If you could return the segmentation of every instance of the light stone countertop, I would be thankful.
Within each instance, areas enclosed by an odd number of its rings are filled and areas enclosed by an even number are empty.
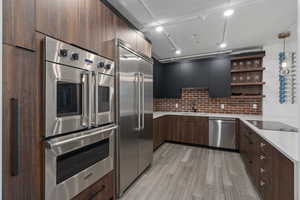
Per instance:
[[[226,118],[238,118],[248,126],[259,135],[272,145],[278,150],[286,156],[293,162],[300,162],[300,132],[292,133],[294,132],[284,132],[264,130],[259,129],[246,120],[258,120],[275,121],[282,122],[286,123],[287,119],[281,119],[278,117],[275,118],[256,115],[250,115],[230,114],[226,114],[204,113],[182,112],[153,112],[153,118],[155,119],[164,116],[168,115],[191,116],[215,117]]]

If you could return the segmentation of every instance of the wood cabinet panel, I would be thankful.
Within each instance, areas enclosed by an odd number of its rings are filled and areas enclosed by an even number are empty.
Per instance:
[[[158,118],[159,119],[154,119],[153,122],[153,150],[157,149],[157,148],[160,144],[160,140],[159,127],[159,123],[160,119]]]
[[[151,56],[151,49],[152,51],[151,47],[152,45],[146,40],[142,34],[142,33],[137,32],[137,51],[146,56],[151,58],[152,54]]]
[[[98,52],[100,48],[99,45],[100,45],[101,25],[101,6],[99,1],[97,0],[81,0],[77,3],[79,3],[78,23],[76,28],[78,32],[78,45],[84,48],[94,52]]]
[[[137,33],[132,29],[129,26],[126,22],[119,17],[117,16],[115,16],[114,23],[115,21],[116,30],[116,34],[117,38],[123,41],[125,45],[133,49],[133,50],[137,50]]]
[[[100,30],[101,34],[100,35],[99,54],[110,59],[115,60],[115,44],[116,32],[116,28],[114,22],[114,17],[116,17],[114,14],[107,6],[100,2],[101,11],[100,14],[101,23]]]
[[[240,136],[240,152],[246,166],[247,171],[251,178],[255,186],[259,192],[263,200],[277,200],[281,199],[292,200],[294,199],[294,166],[292,161],[287,158],[270,144],[258,135],[244,124],[240,122],[240,128],[239,132]]]
[[[114,170],[106,175],[94,184],[72,199],[73,200],[113,200],[115,199],[114,194]]]
[[[32,50],[35,50],[34,35],[35,37],[35,0],[3,0],[3,19],[4,17],[3,24],[3,42],[10,45],[17,46]]]
[[[206,117],[194,117],[180,116],[178,120],[179,127],[178,134],[178,138],[175,138],[180,142],[194,144],[204,145],[208,145],[208,118]]]
[[[80,30],[78,32],[78,26],[79,6],[80,6],[79,2],[84,2],[77,0],[63,0],[65,1],[57,0],[36,0],[36,30],[44,34],[51,36],[58,39],[69,43],[78,44],[78,40],[80,40],[80,34],[90,30],[84,29],[87,27],[80,27]]]
[[[273,190],[273,200],[283,200],[281,199],[288,200],[294,200],[294,166],[293,162],[288,159],[282,154],[276,150],[273,154],[274,157],[272,165],[273,167],[273,184],[272,182]]]
[[[18,200],[23,199],[38,200],[42,199],[42,186],[40,150],[42,147],[42,141],[40,140],[38,108],[39,103],[37,95],[38,93],[37,88],[38,80],[34,77],[38,77],[38,70],[35,64],[36,53],[8,45],[4,45],[3,62],[3,93],[4,91],[3,106],[5,117],[3,120],[3,198],[7,200]],[[13,107],[15,104],[15,110]]]

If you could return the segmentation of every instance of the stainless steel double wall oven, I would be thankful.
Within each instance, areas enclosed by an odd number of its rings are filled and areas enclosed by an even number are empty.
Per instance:
[[[102,57],[48,37],[44,41],[45,73],[45,147],[45,200],[67,200],[72,198],[98,180],[107,173],[113,169],[114,151],[115,113],[115,69],[114,62]]]

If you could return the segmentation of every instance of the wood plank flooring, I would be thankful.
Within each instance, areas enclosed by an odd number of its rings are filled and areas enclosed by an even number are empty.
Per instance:
[[[143,175],[126,191],[121,200],[261,200],[250,181],[243,164],[240,155],[237,153],[218,151],[202,148],[166,143],[159,148],[155,153],[153,163],[150,169]]]

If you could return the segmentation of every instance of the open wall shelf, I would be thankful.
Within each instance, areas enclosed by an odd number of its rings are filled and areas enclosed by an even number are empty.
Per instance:
[[[259,52],[256,54],[235,56],[231,58],[231,75],[232,79],[231,84],[232,95],[231,98],[242,99],[249,99],[253,98],[257,99],[261,99],[265,97],[262,93],[263,91],[263,86],[266,82],[263,82],[263,72],[266,68],[262,67],[263,64],[263,58],[265,54],[264,52]]]

